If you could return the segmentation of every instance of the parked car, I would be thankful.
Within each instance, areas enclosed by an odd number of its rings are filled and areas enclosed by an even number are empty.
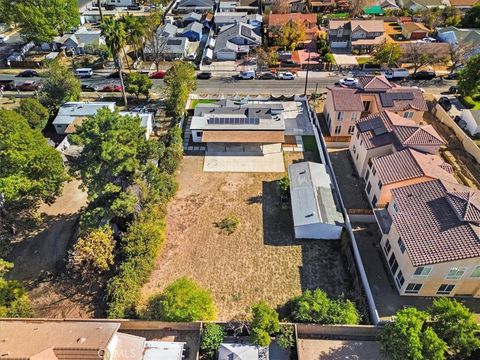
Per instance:
[[[133,5],[129,5],[128,4],[127,9],[130,10],[136,11],[141,10],[141,6],[137,4],[131,4]]]
[[[110,84],[106,85],[98,91],[105,92],[120,92],[122,91],[122,87],[121,85]]]
[[[116,71],[112,73],[107,76],[107,78],[112,79],[116,79],[120,78],[119,73],[120,72]],[[122,77],[125,78],[126,74],[125,72],[122,72]]]
[[[149,78],[154,79],[163,79],[165,76],[166,72],[161,70],[162,71],[159,71],[153,72],[149,74]]]
[[[293,73],[289,72],[280,72],[277,77],[277,79],[282,80],[294,80],[295,77]]]
[[[17,86],[17,89],[20,91],[34,91],[39,90],[42,86],[41,84],[35,81],[25,81],[25,82]]]
[[[197,79],[202,79],[207,80],[211,78],[212,77],[212,73],[210,72],[201,72],[197,74]]]
[[[89,92],[98,91],[98,87],[94,86],[95,85],[85,84],[81,84],[81,90],[85,92]]]
[[[105,4],[104,6],[106,10],[115,10],[116,6],[113,4]]]
[[[356,86],[358,84],[358,80],[354,78],[350,78],[346,77],[348,78],[340,79],[338,83],[343,86]]]
[[[458,78],[458,73],[454,72],[452,73],[451,73],[445,76],[445,79],[449,80],[453,80]]]
[[[434,71],[422,70],[423,71],[418,71],[416,74],[412,75],[413,79],[420,80],[430,80],[436,77],[436,73]]]
[[[75,69],[75,76],[76,76],[80,78],[89,78],[93,76],[93,69],[91,68],[77,68],[79,69]]]
[[[457,86],[450,86],[448,90],[448,91],[450,94],[454,94],[458,93],[458,90]]]
[[[446,111],[449,111],[452,107],[452,105],[451,100],[447,97],[443,96],[439,98],[438,102],[441,107]]]
[[[264,80],[268,80],[275,79],[276,77],[276,75],[274,73],[270,72],[265,72],[261,74],[260,74],[258,78],[259,79]]]
[[[386,70],[384,74],[386,78],[390,80],[397,79],[404,79],[408,77],[409,76],[409,72],[408,69],[398,68],[396,69],[390,69]]]
[[[31,70],[25,70],[16,75],[16,77],[38,77],[38,75],[37,71]]]
[[[7,91],[8,90],[14,90],[16,89],[16,85],[14,80],[0,80],[0,87],[1,89],[3,86],[3,90]]]
[[[246,80],[251,80],[255,78],[255,71],[251,70],[247,71],[241,71],[238,76],[239,79]]]
[[[437,39],[430,37],[426,37],[422,39],[424,41],[422,42],[432,43],[437,42]]]
[[[293,60],[289,59],[287,60],[282,60],[281,63],[283,66],[290,67],[295,67],[299,66],[299,64]]]
[[[0,34],[0,44],[2,44],[6,42],[9,38],[9,36],[5,34]]]

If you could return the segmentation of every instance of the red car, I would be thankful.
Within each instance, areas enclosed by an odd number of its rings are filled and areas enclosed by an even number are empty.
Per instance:
[[[25,81],[25,82],[17,86],[17,89],[20,91],[34,91],[39,90],[42,86],[41,84],[35,81]]]
[[[154,72],[149,74],[149,78],[154,79],[163,79],[166,73],[165,71],[156,71],[158,72]]]
[[[100,90],[98,91],[105,92],[121,92],[122,90],[122,86],[120,85],[108,84],[110,85],[106,85]]]

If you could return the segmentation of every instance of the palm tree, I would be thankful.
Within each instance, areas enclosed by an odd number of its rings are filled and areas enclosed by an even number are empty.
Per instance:
[[[127,35],[127,43],[133,45],[135,55],[138,59],[138,54],[139,50],[138,48],[138,44],[141,43],[146,31],[146,26],[144,22],[140,20],[140,18],[130,14],[123,17],[122,20],[124,22]]]
[[[100,27],[102,31],[102,35],[104,36],[106,44],[110,51],[114,59],[115,64],[119,73],[119,76],[122,88],[122,93],[124,101],[125,106],[128,108],[127,100],[124,83],[122,71],[122,62],[121,58],[120,53],[126,44],[126,33],[124,25],[121,21],[117,21],[114,17],[108,17],[101,23]]]

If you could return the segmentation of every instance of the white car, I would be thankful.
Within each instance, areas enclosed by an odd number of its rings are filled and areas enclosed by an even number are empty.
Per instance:
[[[344,78],[339,80],[339,84],[345,86],[356,86],[358,82],[358,80],[354,78]]]
[[[434,38],[430,37],[427,37],[422,39],[423,42],[432,43],[436,42],[438,41]]]
[[[278,73],[277,79],[278,78],[280,80],[294,80],[295,77],[293,73],[286,71],[288,72],[282,72]]]
[[[247,71],[243,71],[239,73],[238,78],[242,80],[253,80],[255,77],[255,71],[251,70]]]
[[[6,42],[9,38],[9,36],[4,34],[0,34],[0,44],[2,44]]]

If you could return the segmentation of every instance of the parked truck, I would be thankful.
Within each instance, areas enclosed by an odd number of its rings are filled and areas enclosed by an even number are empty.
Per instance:
[[[392,80],[395,79],[404,79],[408,77],[409,76],[409,72],[408,69],[398,68],[396,69],[389,69],[385,71],[385,77]]]

